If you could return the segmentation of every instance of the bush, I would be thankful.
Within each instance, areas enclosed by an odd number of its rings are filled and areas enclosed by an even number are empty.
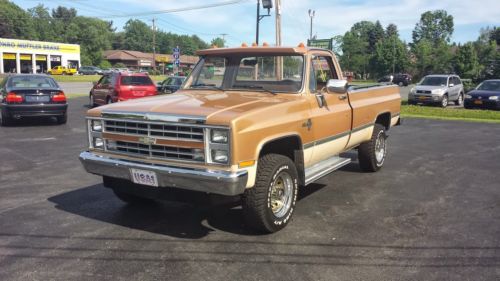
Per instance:
[[[100,64],[99,65],[100,68],[103,69],[108,69],[112,67],[111,63],[110,62],[106,60],[102,60]]]
[[[125,64],[121,63],[117,63],[112,66],[115,68],[126,68]]]

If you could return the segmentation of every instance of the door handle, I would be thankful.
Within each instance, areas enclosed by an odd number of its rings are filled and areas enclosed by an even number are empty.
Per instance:
[[[338,96],[339,100],[345,100],[347,97],[347,95],[340,95]]]

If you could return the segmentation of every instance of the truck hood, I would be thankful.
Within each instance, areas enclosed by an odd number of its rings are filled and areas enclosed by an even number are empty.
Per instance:
[[[203,90],[204,91],[180,90],[174,94],[143,98],[102,106],[88,111],[88,115],[98,117],[103,112],[123,112],[146,113],[153,113],[184,116],[195,116],[204,117],[208,122],[210,118],[218,120],[214,123],[220,123],[227,124],[236,117],[249,111],[297,99],[298,94],[283,94],[275,95],[265,92],[227,91]]]

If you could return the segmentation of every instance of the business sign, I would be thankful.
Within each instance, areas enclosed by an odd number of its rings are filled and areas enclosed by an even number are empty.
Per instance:
[[[308,46],[311,47],[326,49],[331,50],[333,49],[333,40],[332,38],[330,39],[318,39],[308,40]]]
[[[0,50],[3,52],[29,52],[52,53],[67,53],[80,54],[80,45],[48,42],[36,41],[22,40],[12,39],[0,38]]]

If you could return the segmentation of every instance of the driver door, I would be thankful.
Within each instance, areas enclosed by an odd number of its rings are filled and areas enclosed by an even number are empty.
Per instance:
[[[309,62],[310,71],[309,84],[309,97],[312,114],[311,120],[313,125],[315,142],[310,165],[313,165],[321,161],[332,157],[342,152],[347,145],[350,135],[352,115],[347,93],[341,94],[326,92],[326,86],[329,79],[339,79],[339,68],[334,64],[330,55],[317,54],[312,56]],[[318,101],[318,96],[323,96],[324,106],[321,107]]]

